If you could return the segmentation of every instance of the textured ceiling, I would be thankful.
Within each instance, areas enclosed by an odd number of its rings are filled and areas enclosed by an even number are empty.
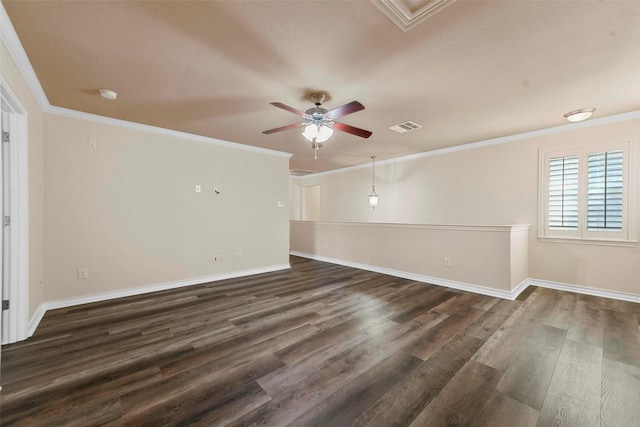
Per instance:
[[[562,115],[571,109],[597,107],[596,118],[640,109],[640,1],[603,2],[569,1],[456,1],[404,33],[371,1],[116,1],[2,1],[49,100],[52,105],[292,153],[291,168],[322,171],[368,162],[374,153],[380,160],[565,124]],[[299,117],[268,104],[276,100],[301,110],[312,107],[308,94],[319,89],[330,96],[324,105],[328,110],[357,99],[367,108],[339,120],[374,132],[368,140],[338,132],[320,151],[317,161],[309,144],[296,129],[265,136],[261,131],[297,122]],[[410,119],[424,127],[410,133],[396,134],[387,127]],[[120,94],[115,102],[98,97],[98,88],[111,88]]]

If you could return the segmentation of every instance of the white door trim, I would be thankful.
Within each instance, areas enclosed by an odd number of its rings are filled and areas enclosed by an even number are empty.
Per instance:
[[[10,113],[11,146],[10,153],[10,169],[11,225],[12,229],[9,247],[11,252],[9,287],[11,302],[8,318],[9,322],[8,335],[2,337],[2,344],[16,342],[28,338],[29,308],[29,280],[28,237],[28,153],[27,120],[26,111],[4,81],[0,77],[0,96],[2,103],[2,110]]]

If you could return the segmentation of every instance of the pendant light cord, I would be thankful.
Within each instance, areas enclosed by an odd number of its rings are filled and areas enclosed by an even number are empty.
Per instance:
[[[372,169],[372,187],[375,187],[375,160],[376,156],[372,156],[372,164],[373,162]]]

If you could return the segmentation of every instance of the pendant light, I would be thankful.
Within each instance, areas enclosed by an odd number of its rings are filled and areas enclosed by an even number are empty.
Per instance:
[[[368,197],[369,201],[369,206],[373,209],[377,208],[379,197],[376,193],[375,188],[375,162],[376,156],[371,156],[372,162],[372,189],[371,193]]]

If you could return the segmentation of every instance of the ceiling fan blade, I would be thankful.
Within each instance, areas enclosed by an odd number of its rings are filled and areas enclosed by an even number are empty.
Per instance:
[[[278,132],[296,128],[301,127],[307,124],[308,123],[296,123],[294,124],[288,125],[268,130],[261,132],[264,134],[270,134]]]
[[[349,133],[360,137],[367,138],[371,136],[373,132],[366,130],[362,129],[345,124],[336,122],[333,126],[333,128],[343,132]]]
[[[306,119],[310,116],[306,113],[282,103],[278,102],[271,102],[270,104],[274,106],[285,110],[300,116]]]
[[[364,109],[366,108],[363,105],[357,101],[353,101],[349,103],[331,110],[325,113],[325,117],[331,119],[335,119]]]

